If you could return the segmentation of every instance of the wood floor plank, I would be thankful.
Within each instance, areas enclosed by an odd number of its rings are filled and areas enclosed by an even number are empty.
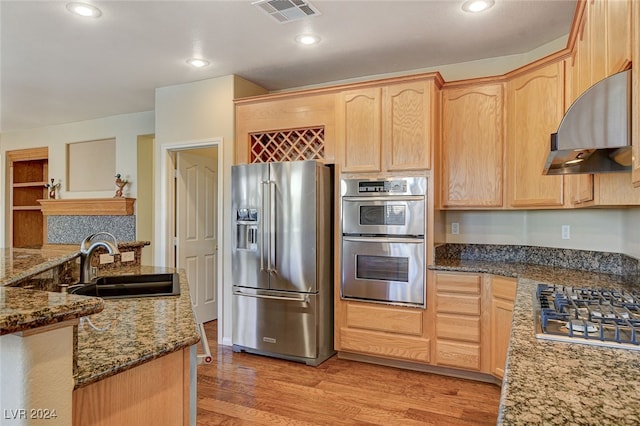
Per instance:
[[[201,426],[218,425],[460,425],[487,425],[496,423],[501,388],[491,384],[340,359],[334,356],[316,368],[289,361],[243,353],[234,353],[230,347],[216,345],[217,323],[214,321],[205,325],[214,362],[198,366],[197,424]]]

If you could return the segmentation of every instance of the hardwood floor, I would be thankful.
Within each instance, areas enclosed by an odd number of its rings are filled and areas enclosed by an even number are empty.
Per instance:
[[[217,325],[215,321],[204,324],[214,362],[208,365],[198,365],[197,398],[197,425],[235,425],[240,424],[285,425],[349,425],[360,424],[397,425],[492,425],[496,424],[500,393],[500,387],[490,384],[339,359],[334,356],[316,368],[293,362],[243,353],[233,353],[230,347],[216,345]]]

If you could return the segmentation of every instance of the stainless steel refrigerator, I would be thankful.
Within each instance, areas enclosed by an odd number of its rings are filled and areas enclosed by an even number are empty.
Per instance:
[[[333,355],[333,319],[332,200],[333,178],[332,169],[316,161],[304,161],[239,165],[232,167],[232,203],[234,239],[232,257],[233,313],[233,348],[235,352],[243,351],[298,361],[311,365],[317,365]]]

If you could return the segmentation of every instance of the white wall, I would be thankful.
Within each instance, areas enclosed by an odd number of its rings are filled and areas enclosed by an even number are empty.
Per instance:
[[[447,211],[446,216],[446,242],[453,243],[527,245],[623,253],[635,256],[640,252],[640,231],[631,230],[633,221],[640,219],[640,207],[631,209],[592,209],[513,211]],[[570,239],[564,241],[561,237],[561,225],[570,225]],[[455,235],[451,234],[451,224],[455,222],[459,223],[459,234]]]
[[[426,68],[423,68],[407,71],[377,75],[370,75],[357,78],[341,80],[317,85],[312,85],[279,91],[285,92],[304,89],[321,87],[331,85],[364,81],[380,78],[408,75],[422,73],[439,72],[446,82],[475,78],[493,76],[499,76],[529,64],[537,60],[559,51],[566,47],[568,39],[568,34],[528,52],[501,57],[488,58],[469,62],[453,64],[444,64]]]
[[[219,212],[224,223],[218,252],[221,256],[222,264],[222,282],[217,284],[222,288],[221,308],[218,313],[222,325],[219,329],[219,341],[225,344],[230,344],[232,335],[231,296],[231,257],[223,254],[231,252],[231,185],[230,178],[234,155],[235,113],[233,98],[265,93],[264,89],[237,76],[225,76],[196,82],[159,88],[156,91],[156,170],[155,174],[156,212],[167,212],[171,207],[171,200],[166,196],[167,182],[162,173],[163,164],[167,164],[165,147],[169,146],[173,149],[182,145],[186,146],[209,141],[221,140],[218,153],[222,158],[222,172],[219,182],[219,188],[223,197]],[[165,237],[170,225],[156,216],[156,225],[155,241],[162,244],[166,250],[155,250],[155,261],[157,265],[170,265],[170,245]]]
[[[10,245],[6,240],[6,229],[8,211],[7,200],[7,190],[8,174],[5,151],[46,146],[49,150],[48,166],[49,170],[49,178],[55,178],[56,182],[60,180],[65,180],[66,170],[66,143],[112,138],[116,138],[116,170],[131,182],[125,189],[125,195],[135,198],[137,193],[137,136],[154,133],[155,124],[153,111],[114,116],[98,119],[13,132],[2,133],[2,137],[0,145],[0,157],[4,158],[0,166],[1,174],[4,178],[0,199],[2,218],[0,225],[0,244],[6,247]],[[113,197],[115,190],[115,184],[113,191],[81,192],[67,192],[63,190],[59,193],[60,198],[90,198]],[[96,157],[93,161],[101,161]]]
[[[0,406],[3,411],[1,424],[6,426],[11,425],[19,426],[39,424],[64,425],[72,425],[72,394],[74,386],[73,369],[73,328],[68,321],[66,326],[48,331],[22,336],[18,334],[8,334],[0,336],[0,346],[2,353],[0,360],[0,375],[2,382],[0,389]],[[54,410],[57,418],[39,420],[29,415],[31,409]],[[17,411],[22,409],[27,411],[23,413]]]
[[[625,211],[623,217],[623,223],[622,228],[624,233],[623,240],[623,248],[622,252],[629,255],[640,259],[640,208],[633,208]]]

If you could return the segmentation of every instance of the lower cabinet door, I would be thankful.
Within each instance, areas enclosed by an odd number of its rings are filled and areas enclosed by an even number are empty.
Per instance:
[[[481,368],[481,351],[480,344],[438,340],[436,344],[436,356],[435,363],[438,365],[459,368],[467,370],[479,371]]]

